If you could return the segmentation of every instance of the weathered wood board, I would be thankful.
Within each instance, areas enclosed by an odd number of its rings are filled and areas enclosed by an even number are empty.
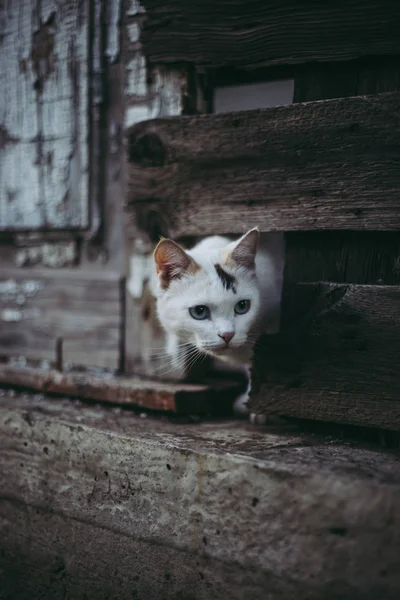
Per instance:
[[[74,0],[62,3],[51,0],[10,0],[0,5],[0,230],[13,229],[83,228],[88,226],[88,114],[89,2]]]
[[[221,414],[226,415],[231,413],[234,400],[243,390],[243,385],[235,381],[221,380],[201,385],[182,383],[177,384],[135,377],[103,376],[87,372],[76,373],[72,372],[62,373],[55,370],[43,370],[30,367],[17,367],[5,364],[0,366],[0,385],[5,385],[47,393],[111,403],[136,407],[154,411],[164,411],[182,414]]]
[[[318,284],[300,284],[286,285],[283,299],[281,332],[275,336],[264,336],[260,341],[254,357],[254,380],[250,408],[253,412],[294,416],[304,418],[400,430],[400,286],[345,285],[324,283]]]
[[[294,66],[290,69],[295,80],[294,102],[304,102],[389,92],[400,91],[400,65],[398,56],[368,57],[362,60],[353,60],[344,62],[320,63],[314,63]]]
[[[286,282],[306,282],[327,281],[337,283],[348,283],[388,285],[400,285],[400,231],[361,231],[338,230],[334,231],[299,231],[286,233]],[[298,65],[295,70],[295,102],[311,101],[376,93],[400,91],[400,63],[397,56],[392,57],[378,57],[335,63]]]
[[[240,233],[257,224],[261,230],[371,229],[400,230],[400,123],[399,119],[400,93],[374,95],[296,104],[282,107],[217,115],[208,115],[152,120],[128,129],[129,152],[127,210],[134,213],[137,224],[155,239],[161,234],[172,236],[220,233]]]
[[[98,273],[78,270],[62,271],[45,271],[19,270],[18,269],[0,272],[0,355],[15,356],[22,355],[28,358],[36,358],[56,361],[56,341],[62,338],[62,348],[63,360],[67,363],[116,369],[120,367],[124,318],[123,301],[124,287],[123,280],[119,274],[110,272]]]
[[[287,282],[305,282],[328,281],[332,283],[351,283],[381,285],[400,285],[400,232],[358,231],[311,231],[306,232],[292,232],[286,235],[285,253],[286,257],[285,266],[285,278]]]
[[[186,63],[190,62],[210,66],[230,65],[249,68],[261,65],[270,65],[342,60],[367,56],[400,54],[400,41],[398,33],[400,26],[400,7],[397,0],[349,0],[346,4],[328,1],[312,2],[300,2],[293,0],[277,0],[266,2],[261,0],[241,1],[221,0],[206,4],[201,0],[168,0],[141,0],[146,12],[146,17],[141,38],[146,56],[153,62]]]

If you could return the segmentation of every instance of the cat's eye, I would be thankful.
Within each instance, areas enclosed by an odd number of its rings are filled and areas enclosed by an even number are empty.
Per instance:
[[[193,318],[197,320],[204,320],[209,318],[210,316],[210,311],[208,307],[204,305],[197,305],[189,308],[189,312],[192,317]]]
[[[240,315],[247,313],[249,311],[251,304],[250,300],[242,300],[238,302],[237,303],[234,308],[235,314]]]

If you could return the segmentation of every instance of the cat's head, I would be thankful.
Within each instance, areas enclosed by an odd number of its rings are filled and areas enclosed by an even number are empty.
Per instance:
[[[158,312],[161,323],[167,331],[177,334],[181,340],[195,345],[199,350],[218,356],[228,358],[249,342],[249,332],[258,315],[260,306],[260,294],[255,269],[255,260],[259,238],[258,229],[252,229],[237,241],[216,248],[204,246],[192,255],[175,242],[167,239],[161,240],[155,250],[154,256],[158,281]]]

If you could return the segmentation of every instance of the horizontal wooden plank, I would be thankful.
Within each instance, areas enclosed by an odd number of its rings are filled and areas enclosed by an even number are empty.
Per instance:
[[[284,294],[282,324],[281,332],[275,336],[263,336],[255,352],[253,393],[250,405],[252,412],[271,413],[314,419],[400,430],[400,286],[341,285],[322,283],[287,285]]]
[[[396,401],[377,400],[363,394],[344,397],[331,389],[311,390],[304,392],[290,394],[270,392],[264,387],[264,399],[267,404],[267,410],[262,409],[264,414],[271,415],[277,414],[281,416],[310,420],[339,423],[346,425],[355,425],[379,429],[400,431],[400,403]],[[257,409],[259,411],[260,404],[257,400]]]
[[[352,231],[313,231],[311,232],[290,232],[285,237],[285,275],[286,281],[295,282],[304,282],[327,281],[334,283],[346,283],[400,285],[400,232]]]
[[[62,348],[63,360],[67,363],[116,369],[120,368],[122,343],[123,311],[123,279],[119,273],[88,273],[77,271],[52,271],[18,270],[3,270],[0,275],[0,354],[7,356],[23,355],[28,358],[42,359],[56,361],[56,341],[62,339]]]
[[[242,385],[236,381],[222,380],[206,385],[199,385],[179,383],[175,384],[137,378],[100,376],[89,372],[77,373],[71,372],[63,373],[56,370],[42,370],[29,367],[18,367],[6,364],[0,366],[0,385],[4,385],[50,393],[119,404],[130,405],[150,410],[168,411],[183,414],[203,413],[224,414],[231,412],[233,401],[241,391]]]
[[[121,275],[118,271],[99,270],[95,268],[91,269],[78,268],[62,269],[47,269],[8,268],[0,270],[2,279],[32,279],[39,278],[45,280],[51,280],[55,284],[60,281],[63,285],[67,280],[74,281],[93,282],[94,285],[97,282],[111,282],[113,283],[121,281]]]
[[[155,239],[161,234],[177,237],[183,235],[205,235],[213,233],[240,233],[257,224],[262,230],[370,229],[400,230],[400,122],[398,116],[400,108],[400,93],[383,94],[306,103],[268,109],[224,114],[161,119],[144,122],[128,130],[129,152],[127,211],[134,213],[137,224]]]
[[[323,63],[314,63],[283,68],[277,68],[276,79],[293,77],[295,81],[294,102],[303,102],[381,93],[400,91],[400,65],[398,56],[384,56],[378,57],[374,56],[361,60],[353,60],[345,62]]]
[[[152,63],[169,62],[190,62],[210,66],[230,65],[243,67],[323,61],[344,60],[365,56],[400,54],[400,42],[398,34],[400,26],[400,8],[397,0],[349,0],[346,4],[329,2],[298,2],[291,0],[262,2],[262,0],[242,1],[221,0],[206,4],[201,0],[167,0],[143,0],[141,4],[147,11],[141,38],[146,56]]]

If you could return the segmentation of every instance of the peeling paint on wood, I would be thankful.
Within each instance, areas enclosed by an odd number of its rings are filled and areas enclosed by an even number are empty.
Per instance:
[[[182,114],[182,108],[188,85],[188,70],[184,67],[154,67],[148,71],[145,57],[141,52],[139,37],[145,11],[138,0],[131,0],[127,5],[125,11],[125,53],[124,57],[125,69],[125,126],[127,127],[157,116],[170,116]],[[163,333],[156,319],[154,301],[151,296],[147,284],[149,269],[152,259],[151,253],[154,247],[154,241],[148,234],[142,224],[134,222],[129,217],[126,229],[127,240],[131,255],[128,270],[127,291],[132,301],[127,303],[129,330],[126,339],[127,370],[133,370],[149,375],[160,374],[160,366],[153,357],[155,347],[161,348],[164,344]],[[167,374],[171,379],[175,375],[171,372]]]
[[[128,5],[126,11],[126,16],[130,17],[134,17],[138,15],[142,14],[146,11],[138,0],[129,0]]]
[[[43,286],[42,282],[40,280],[28,279],[20,281],[16,281],[15,279],[7,279],[0,282],[0,297],[1,301],[14,301],[18,304],[24,304],[27,298],[34,298]]]
[[[95,273],[72,269],[60,271],[16,269],[2,271],[0,277],[0,355],[9,357],[22,355],[34,359],[55,360],[55,352],[59,338],[63,340],[63,354],[65,361],[70,364],[103,367],[115,370],[120,366],[121,338],[124,321],[124,313],[122,297],[122,280],[119,274],[111,272]]]
[[[134,21],[134,23],[127,24],[127,32],[129,41],[131,44],[135,44],[139,42],[140,34],[140,28],[138,23]]]
[[[111,63],[115,63],[119,57],[120,47],[119,22],[120,22],[120,6],[121,0],[112,0],[107,3],[108,13],[107,17],[108,31],[108,41],[105,53]]]
[[[23,317],[22,311],[15,310],[11,309],[5,309],[1,311],[0,316],[1,320],[8,322],[13,322],[20,321],[24,318]]]
[[[2,59],[0,63],[0,229],[85,228],[88,224],[88,153],[87,149],[88,121],[87,115],[88,105],[88,3],[72,0],[62,3],[46,0],[37,3],[32,0],[10,0],[0,6],[0,27],[2,42]]]
[[[16,137],[12,137],[7,130],[3,125],[0,125],[0,150],[2,150],[9,144],[16,143],[20,140]]]
[[[127,63],[127,75],[126,96],[128,100],[125,122],[126,127],[141,121],[164,116],[173,116],[182,114],[182,101],[187,89],[187,71],[183,68],[170,69],[162,67],[153,69],[151,73],[151,84],[147,85],[147,74],[145,58],[139,54]]]
[[[68,241],[59,243],[44,243],[37,246],[26,247],[17,251],[15,258],[15,264],[19,267],[26,267],[40,264],[46,267],[57,268],[73,266],[78,259],[78,251],[76,241]]]
[[[136,0],[129,5],[125,14],[128,18],[126,25],[127,51],[126,70],[125,95],[126,101],[125,126],[128,127],[138,122],[163,116],[173,116],[182,114],[183,99],[187,91],[187,79],[188,75],[186,67],[153,67],[149,72],[145,56],[140,50],[139,40],[144,10]]]
[[[102,79],[101,52],[101,0],[94,0],[93,16],[94,24],[94,29],[92,41],[92,74],[93,102],[95,106],[98,106],[101,102],[103,98],[103,93],[101,81]],[[95,113],[94,118],[98,120],[99,116]]]

